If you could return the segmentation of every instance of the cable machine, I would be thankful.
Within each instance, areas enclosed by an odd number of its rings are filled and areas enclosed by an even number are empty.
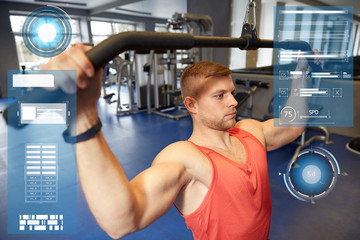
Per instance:
[[[212,58],[212,49],[191,48],[189,49],[179,49],[159,51],[151,51],[149,57],[150,61],[147,63],[146,72],[148,72],[147,77],[147,111],[150,115],[152,113],[177,120],[188,115],[187,109],[183,106],[179,84],[179,80],[182,73],[186,67],[196,62],[207,59]],[[175,13],[172,18],[168,20],[167,27],[167,32],[173,32],[188,33],[192,35],[202,36],[204,35],[211,36],[213,33],[213,23],[212,18],[206,15],[192,14],[187,13],[183,14]]]
[[[86,54],[96,69],[103,67],[111,60],[115,59],[120,53],[131,50],[140,51],[147,51],[151,50],[153,54],[159,50],[163,51],[186,50],[194,48],[238,48],[242,50],[255,50],[259,48],[278,48],[307,51],[312,51],[311,45],[304,41],[276,41],[265,39],[258,39],[256,32],[256,23],[255,8],[256,6],[254,1],[250,1],[247,10],[243,26],[241,38],[210,36],[195,36],[189,33],[151,32],[123,32],[112,36],[102,42],[90,50]],[[54,98],[55,94],[48,93],[48,97],[43,94],[31,94],[24,96],[24,101],[32,101],[37,102],[37,99],[45,98],[50,101]],[[305,142],[303,134],[301,143],[292,160],[292,164],[295,164],[297,153],[304,147],[310,144],[310,141]],[[254,9],[254,23],[248,23],[249,12],[251,7]],[[321,67],[317,65],[310,59],[307,63],[316,71],[321,71]],[[325,128],[326,137],[320,138],[326,142],[329,142],[329,135]],[[7,110],[6,108],[3,114],[8,123]],[[9,116],[9,119],[17,119],[17,116]],[[8,107],[12,107],[16,108],[19,106],[13,104]],[[9,123],[15,123],[18,121],[14,120]],[[148,94],[147,98],[150,98],[150,94]]]

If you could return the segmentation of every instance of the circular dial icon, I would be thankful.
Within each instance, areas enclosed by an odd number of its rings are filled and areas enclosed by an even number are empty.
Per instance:
[[[340,173],[339,166],[334,156],[326,150],[320,147],[310,147],[312,148],[303,149],[299,154],[295,163],[290,162],[284,175],[284,181],[286,186],[292,195],[301,200],[314,202],[316,200],[324,197],[332,191],[336,183],[337,177]]]
[[[296,116],[296,112],[294,108],[289,106],[286,106],[281,110],[280,115],[280,120],[284,122],[291,122],[295,120]]]
[[[71,38],[71,25],[69,21],[70,17],[62,10],[59,8],[51,6],[46,7],[38,8],[30,14],[25,21],[23,27],[22,32],[22,36],[25,44],[28,49],[35,54],[39,56],[46,57],[52,57],[60,53],[66,49],[70,42]]]

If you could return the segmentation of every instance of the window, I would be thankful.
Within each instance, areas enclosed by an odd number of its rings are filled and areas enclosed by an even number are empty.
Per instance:
[[[233,7],[232,8],[231,29],[231,37],[240,37],[241,35],[242,27],[245,15],[246,9],[247,4],[248,6],[248,0],[244,0],[236,1],[238,0],[233,0],[232,3]],[[243,51],[236,48],[231,48],[230,51],[230,69],[238,69],[245,68],[246,66],[246,51]]]
[[[131,31],[135,31],[140,30],[140,28],[139,24],[134,22],[116,21],[109,21],[93,20],[89,23],[91,24],[91,29],[92,37],[94,45],[96,45],[110,36],[121,32]]]
[[[155,32],[166,32],[168,31],[167,26],[168,25],[164,24],[156,23],[155,26]]]
[[[40,65],[48,61],[48,58],[38,56],[30,51],[26,46],[23,40],[22,35],[22,28],[25,21],[28,15],[12,14],[10,17],[11,26],[15,39],[18,58],[19,64],[20,66],[24,66],[28,69],[34,69],[32,70],[38,69]],[[72,35],[71,44],[78,42],[81,42],[80,24],[80,20],[76,18],[70,20],[72,31]]]

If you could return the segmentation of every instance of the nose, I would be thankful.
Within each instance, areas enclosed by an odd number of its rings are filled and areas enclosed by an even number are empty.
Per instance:
[[[229,103],[229,107],[235,107],[239,104],[238,103],[233,94],[231,94],[230,97]]]

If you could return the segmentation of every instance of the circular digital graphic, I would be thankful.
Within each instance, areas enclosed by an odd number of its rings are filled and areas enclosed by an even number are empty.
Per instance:
[[[23,27],[22,32],[22,36],[25,44],[28,49],[35,54],[39,56],[46,57],[52,57],[62,52],[66,49],[69,44],[71,40],[71,29],[70,18],[61,8],[50,6],[39,8],[30,14],[25,21]]]
[[[310,165],[305,167],[302,173],[302,176],[305,182],[307,182],[309,184],[314,184],[318,183],[321,178],[321,171],[317,166],[313,165]]]
[[[294,108],[289,106],[285,106],[281,111],[280,113],[280,117],[281,121],[287,122],[291,122],[295,120],[296,116],[296,112]]]
[[[326,150],[320,147],[310,147],[312,148],[303,149],[299,154],[295,163],[290,162],[284,175],[284,181],[286,186],[292,195],[301,200],[314,202],[314,201],[324,197],[330,193],[336,184],[337,177],[340,173],[340,169],[336,160],[332,154]]]

